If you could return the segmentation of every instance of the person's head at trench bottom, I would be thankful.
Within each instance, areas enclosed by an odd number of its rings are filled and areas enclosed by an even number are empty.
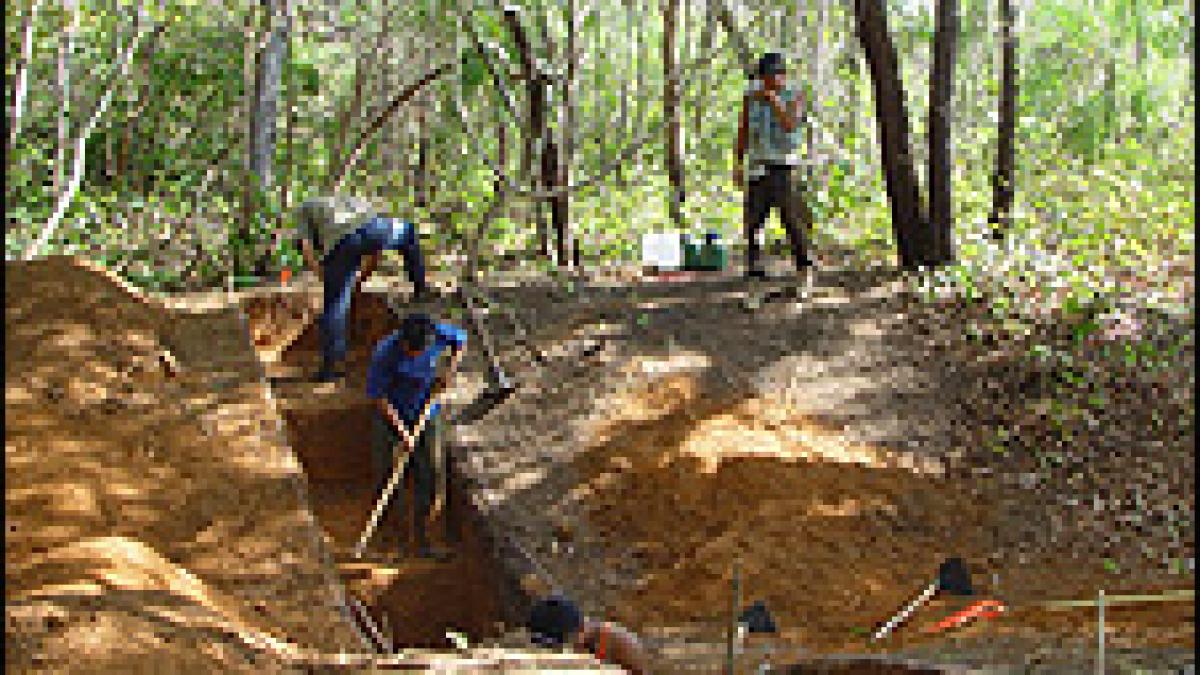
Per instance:
[[[574,602],[560,595],[552,595],[535,603],[530,613],[529,626],[532,642],[539,646],[554,649],[577,646],[583,627],[584,616]]]
[[[648,672],[646,653],[636,635],[619,624],[588,619],[571,599],[556,593],[536,601],[531,609],[527,626],[532,644],[540,647],[589,653],[602,662],[615,664],[636,675]]]

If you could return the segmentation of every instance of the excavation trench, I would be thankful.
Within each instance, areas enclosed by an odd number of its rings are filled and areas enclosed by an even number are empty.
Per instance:
[[[322,396],[310,385],[293,385],[278,398],[289,441],[307,474],[310,503],[318,524],[331,540],[336,564],[349,594],[363,604],[376,627],[389,635],[393,647],[448,648],[447,630],[465,634],[473,644],[499,636],[517,619],[513,609],[525,606],[518,585],[497,558],[492,527],[474,508],[459,475],[453,474],[446,507],[428,524],[431,541],[452,551],[452,559],[442,562],[416,558],[410,517],[400,517],[398,500],[394,498],[361,560],[353,557],[353,550],[378,496],[370,459],[372,408],[364,396],[348,390]],[[460,541],[447,541],[443,521],[451,512],[460,523]],[[404,499],[411,499],[411,481],[404,481]]]

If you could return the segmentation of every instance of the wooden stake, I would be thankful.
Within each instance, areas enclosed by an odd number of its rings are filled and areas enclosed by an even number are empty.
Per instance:
[[[433,409],[434,398],[432,396],[427,403],[417,424],[410,434],[414,447],[403,448],[403,456],[399,458],[394,467],[392,475],[377,501],[370,517],[354,551],[354,558],[361,558],[367,543],[377,527],[384,510],[401,479],[408,459],[420,437]],[[401,450],[401,444],[397,444],[397,450]]]

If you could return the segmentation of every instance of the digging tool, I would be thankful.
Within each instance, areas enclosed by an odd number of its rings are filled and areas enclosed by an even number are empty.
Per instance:
[[[953,595],[968,596],[973,594],[968,571],[963,560],[957,557],[948,559],[941,563],[937,577],[923,590],[921,594],[890,619],[870,637],[872,641],[876,641],[884,637],[905,620],[918,608],[939,592],[945,592]]]
[[[483,353],[488,365],[488,383],[486,388],[468,407],[471,416],[463,415],[460,419],[479,419],[506,400],[516,391],[516,383],[505,373],[500,365],[491,337],[484,323],[477,313],[473,294],[464,287],[460,287],[459,295],[467,316],[480,340]]]
[[[744,609],[738,619],[738,624],[745,626],[746,633],[753,634],[777,634],[777,626],[765,603],[759,600]]]
[[[924,633],[933,634],[960,627],[974,620],[993,618],[997,617],[1007,610],[1007,606],[1000,601],[988,599],[973,603],[968,607],[952,614],[923,630]]]
[[[373,534],[378,524],[383,512],[402,477],[408,460],[418,439],[430,417],[436,397],[431,396],[425,405],[421,415],[412,432],[407,436],[408,442],[401,441],[397,446],[398,455],[391,477],[377,501],[365,528],[354,550],[354,558],[360,559],[370,538]],[[402,450],[400,444],[405,446]]]

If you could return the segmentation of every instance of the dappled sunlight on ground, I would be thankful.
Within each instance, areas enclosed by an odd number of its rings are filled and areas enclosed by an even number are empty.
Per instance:
[[[331,570],[321,568],[318,539],[299,497],[300,466],[263,422],[270,415],[258,364],[235,313],[226,310],[204,315],[170,311],[67,259],[53,259],[32,264],[8,264],[6,290],[6,593],[10,663],[58,668],[83,658],[99,671],[207,672],[242,669],[253,656],[237,635],[273,635],[328,649],[361,649],[351,628],[338,613]]]

